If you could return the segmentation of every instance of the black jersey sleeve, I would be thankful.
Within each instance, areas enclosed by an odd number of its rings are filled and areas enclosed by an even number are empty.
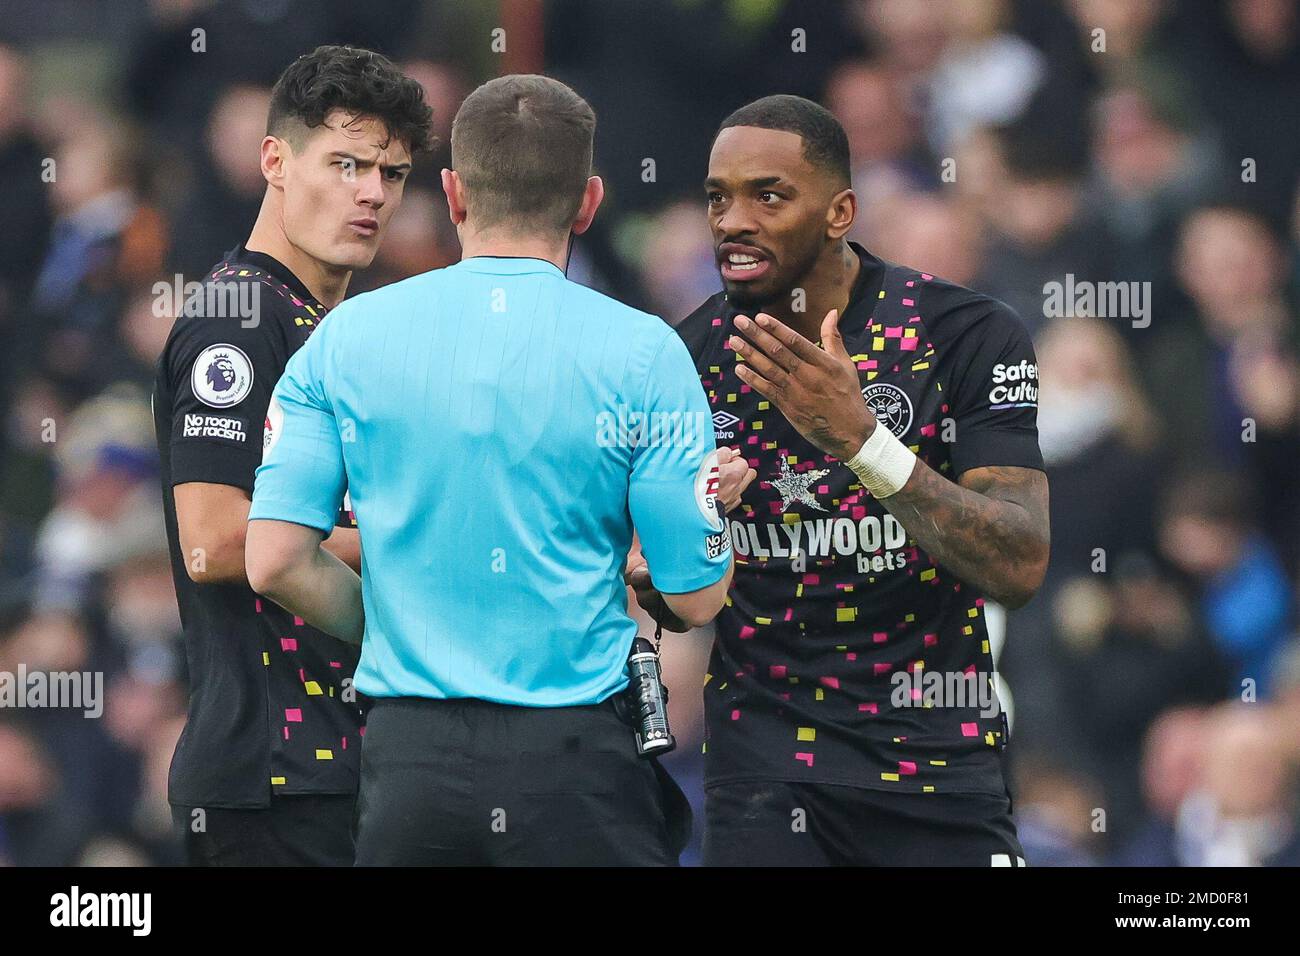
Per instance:
[[[171,445],[171,483],[204,482],[231,485],[252,493],[255,472],[262,459],[264,426],[271,393],[287,361],[286,346],[277,323],[264,314],[258,323],[246,325],[238,318],[218,318],[190,315],[179,318],[167,348],[166,367],[172,400]]]
[[[950,384],[949,413],[954,423],[950,454],[954,479],[972,468],[991,466],[1015,466],[1043,469],[1036,425],[1039,381],[1037,361],[1028,332],[1016,314],[1002,302],[957,287],[935,288],[934,292],[941,302],[942,324],[952,337],[940,347],[940,359],[946,367],[942,379]]]

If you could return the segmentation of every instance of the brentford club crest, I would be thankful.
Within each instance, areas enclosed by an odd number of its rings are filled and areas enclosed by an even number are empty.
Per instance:
[[[910,428],[913,417],[912,403],[906,393],[900,387],[887,383],[876,383],[863,388],[862,393],[866,402],[873,412],[878,422],[882,423],[897,437],[901,438]]]

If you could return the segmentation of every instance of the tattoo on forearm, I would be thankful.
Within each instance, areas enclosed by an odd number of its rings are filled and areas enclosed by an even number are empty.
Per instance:
[[[1049,530],[1046,475],[1031,468],[996,467],[972,469],[958,485],[919,461],[906,486],[882,502],[920,547],[963,580],[999,602],[1014,607],[1022,605],[1037,588],[1046,566]]]

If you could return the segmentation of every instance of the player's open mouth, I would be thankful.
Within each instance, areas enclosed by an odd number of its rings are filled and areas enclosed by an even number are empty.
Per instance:
[[[760,250],[728,243],[720,247],[719,265],[721,274],[724,280],[736,282],[752,280],[766,273],[771,268],[771,262]]]

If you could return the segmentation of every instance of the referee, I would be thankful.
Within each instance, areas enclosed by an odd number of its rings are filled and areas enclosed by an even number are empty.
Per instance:
[[[461,262],[346,301],[291,361],[273,396],[283,423],[257,476],[247,540],[248,573],[255,588],[328,632],[363,645],[356,686],[373,700],[362,757],[357,858],[358,864],[674,864],[684,838],[684,798],[653,760],[641,759],[616,701],[628,683],[627,658],[636,633],[622,579],[635,528],[653,581],[672,612],[693,625],[709,621],[722,605],[733,567],[720,502],[738,494],[745,463],[718,464],[705,397],[686,347],[666,323],[565,279],[570,236],[587,230],[603,195],[601,179],[590,176],[595,118],[587,103],[559,81],[537,76],[507,76],[486,83],[466,98],[454,121],[444,188],[464,253]],[[321,546],[346,485],[366,552],[361,578]]]
[[[771,96],[742,107],[723,122],[712,146],[705,195],[723,289],[678,326],[710,397],[719,444],[736,447],[758,473],[730,523],[737,567],[728,605],[720,615],[705,693],[707,738],[705,862],[714,865],[1023,865],[1000,760],[1008,732],[993,687],[985,598],[1016,608],[1029,599],[1043,579],[1048,551],[1047,487],[1036,436],[1037,365],[1025,328],[1006,305],[918,270],[881,260],[846,238],[856,214],[846,134],[828,110],[796,96]]]
[[[346,293],[352,270],[369,265],[400,199],[411,156],[428,147],[432,120],[420,87],[377,53],[349,47],[323,46],[291,63],[273,89],[260,166],[268,187],[249,239],[223,256],[175,322],[157,365],[153,405],[162,469],[166,525],[186,648],[191,690],[187,720],[170,767],[168,794],[188,862],[194,865],[351,865],[355,853],[352,837],[363,715],[351,681],[358,652],[254,594],[245,576],[244,539],[255,472],[277,424],[267,410],[272,390],[287,362]],[[356,568],[360,563],[359,537],[348,512],[334,509],[326,547]]]

